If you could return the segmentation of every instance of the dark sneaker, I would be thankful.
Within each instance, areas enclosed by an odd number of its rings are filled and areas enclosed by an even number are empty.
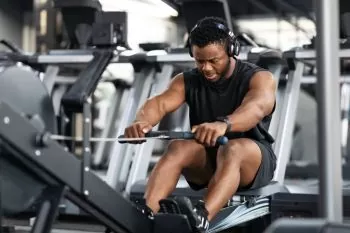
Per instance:
[[[175,197],[174,199],[177,203],[179,207],[181,213],[187,216],[192,227],[194,232],[203,233],[207,232],[209,228],[209,222],[207,216],[208,216],[208,212],[206,209],[203,201],[199,201],[194,207],[192,203],[189,198],[185,197]]]
[[[151,208],[149,208],[146,204],[145,200],[141,200],[143,201],[137,201],[135,202],[136,206],[136,208],[144,214],[147,215],[148,218],[153,219],[154,219],[154,214]]]

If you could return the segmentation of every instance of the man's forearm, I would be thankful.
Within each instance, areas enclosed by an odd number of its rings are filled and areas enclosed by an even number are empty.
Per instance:
[[[154,126],[159,123],[164,116],[164,115],[161,109],[161,105],[160,107],[156,99],[148,99],[144,104],[138,111],[136,115],[135,121],[144,121],[149,123],[153,126]]]
[[[251,102],[243,105],[236,109],[232,114],[228,116],[229,120],[231,123],[231,131],[236,132],[245,132],[251,129],[257,125],[264,117],[265,113],[264,109],[262,105],[256,102]]]

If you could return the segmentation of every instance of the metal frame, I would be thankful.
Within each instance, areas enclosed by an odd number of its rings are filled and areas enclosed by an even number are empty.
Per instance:
[[[152,154],[155,144],[155,140],[151,140],[136,147],[133,160],[128,178],[126,184],[125,191],[128,195],[132,186],[136,181],[146,179],[147,175],[148,168],[151,160]],[[150,92],[146,93],[148,98],[149,98],[165,90],[169,83],[172,77],[172,74],[174,69],[172,65],[165,64],[162,68],[162,72],[156,74],[155,81],[153,86]],[[155,126],[154,125],[153,130],[158,130],[159,124]],[[140,101],[138,108],[140,108],[144,101]],[[129,167],[127,163],[125,167]]]
[[[283,93],[283,104],[281,105],[279,122],[275,144],[274,143],[273,148],[277,157],[277,162],[273,180],[277,181],[283,185],[285,175],[285,171],[290,158],[290,154],[292,143],[292,137],[295,124],[296,112],[297,107],[298,103],[298,99],[300,90],[300,82],[304,66],[302,62],[289,60],[289,68],[288,79],[286,87],[285,93]]]
[[[103,138],[115,137],[114,136],[119,127],[116,124],[116,120],[117,122],[119,116],[122,112],[121,106],[123,97],[124,95],[128,95],[129,89],[132,88],[128,85],[120,85],[120,87],[117,83],[115,86],[115,92],[112,98],[111,99],[111,104],[108,109],[107,117],[105,126],[102,131],[100,136]],[[96,166],[100,166],[106,158],[108,151],[110,147],[110,143],[104,142],[106,141],[103,141],[96,143],[96,147],[94,152],[93,160],[93,164]]]
[[[83,182],[82,183],[81,189],[84,193],[88,193],[89,192],[86,188],[86,183],[84,174],[90,170],[91,160],[92,160],[91,147],[90,139],[91,137],[91,127],[92,123],[91,114],[91,98],[88,98],[84,104],[83,105],[83,128],[82,126],[83,132],[83,140],[82,145],[83,149],[82,154],[82,170],[81,170]]]
[[[89,191],[85,189],[86,183],[84,177],[85,173],[90,170],[91,160],[92,160],[90,139],[91,135],[91,102],[92,104],[91,96],[95,90],[99,81],[100,81],[102,74],[112,58],[113,58],[113,51],[109,49],[105,50],[95,51],[93,55],[93,59],[89,62],[85,69],[80,72],[76,82],[71,87],[62,97],[62,106],[69,118],[74,119],[73,123],[79,120],[78,116],[82,113],[82,136],[83,140],[82,145],[82,159],[83,165],[81,169],[82,176],[81,191],[88,193]],[[73,129],[73,136],[77,133]]]
[[[342,222],[343,218],[342,203],[342,187],[341,164],[341,148],[340,135],[341,129],[340,125],[339,82],[334,80],[340,78],[339,43],[339,0],[321,0],[316,4],[317,26],[317,33],[318,37],[316,42],[317,54],[316,58],[317,64],[317,74],[318,80],[317,84],[318,96],[318,128],[319,136],[318,140],[320,172],[320,185],[319,189],[320,199],[320,208],[322,217],[330,221]]]
[[[40,203],[40,206],[38,215],[31,230],[31,233],[45,233],[50,232],[55,219],[56,219],[56,215],[58,214],[59,209],[59,205],[62,198],[66,191],[65,185],[61,185],[61,186],[54,187],[56,186],[51,187],[47,187],[43,194],[42,195],[42,203]]]
[[[93,58],[92,51],[91,54],[59,54],[42,55],[34,56],[31,59],[32,62],[42,64],[85,64],[90,62]],[[193,62],[192,64],[186,64],[190,66],[194,64],[194,60],[186,51],[182,53],[172,53],[161,55],[148,55],[146,58],[148,62],[170,63],[175,64]],[[115,57],[109,63],[115,63],[130,62],[130,57],[136,53],[132,54],[121,53],[121,54],[113,56]],[[247,53],[241,52],[238,58],[245,60],[247,59]]]
[[[12,148],[11,159],[18,161],[17,167],[22,164],[39,178],[46,181],[50,185],[66,185],[68,189],[66,197],[78,206],[94,216],[100,221],[112,230],[116,232],[141,232],[150,233],[152,225],[150,220],[119,193],[116,192],[91,171],[87,171],[83,174],[80,172],[83,166],[82,162],[73,155],[67,152],[56,142],[48,138],[44,147],[35,146],[34,140],[40,132],[24,117],[20,114],[16,112],[6,103],[0,102],[0,137],[5,144]],[[85,192],[81,191],[83,179],[85,183]]]
[[[293,135],[293,131],[295,123],[296,106],[298,102],[298,98],[300,90],[300,85],[305,84],[320,84],[317,81],[319,77],[307,75],[308,76],[303,75],[303,66],[310,64],[316,65],[316,51],[307,49],[298,49],[284,52],[284,57],[288,62],[290,70],[288,76],[286,93],[283,96],[283,112],[281,113],[282,119],[280,124],[284,124],[285,126],[280,127],[279,130],[285,131],[283,134],[281,131],[274,146],[276,154],[283,159],[279,159],[275,173],[274,179],[282,183],[285,178],[286,170],[290,155]],[[334,83],[340,87],[340,83],[347,86],[349,81],[349,76],[339,76],[339,79],[333,78]],[[349,48],[344,50],[340,50],[337,54],[341,58],[350,58],[350,52]],[[348,94],[344,86],[339,94],[343,98],[347,98]],[[342,103],[342,109],[346,110],[350,106],[346,106],[347,101]],[[347,137],[347,133],[342,133],[341,136],[344,142]],[[343,116],[343,122],[349,120]],[[298,70],[297,68],[299,64],[300,68]],[[332,114],[333,118],[334,114]]]
[[[137,72],[133,86],[123,98],[121,101],[125,103],[122,116],[119,120],[118,127],[116,131],[114,136],[117,137],[123,134],[125,129],[132,121],[135,115],[140,103],[145,101],[151,88],[155,73],[155,71],[150,65],[146,65],[138,72]],[[129,171],[129,165],[131,160],[132,154],[130,153],[131,145],[127,144],[121,144],[117,142],[111,145],[110,152],[109,165],[107,171],[106,177],[106,181],[110,186],[119,190],[123,190]]]

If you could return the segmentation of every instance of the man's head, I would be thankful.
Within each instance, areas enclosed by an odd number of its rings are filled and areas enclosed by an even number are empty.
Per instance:
[[[228,69],[230,56],[238,55],[238,53],[233,33],[229,31],[224,20],[214,17],[207,17],[200,20],[192,30],[190,34],[190,53],[194,58],[198,68],[208,80],[214,82],[220,79]]]

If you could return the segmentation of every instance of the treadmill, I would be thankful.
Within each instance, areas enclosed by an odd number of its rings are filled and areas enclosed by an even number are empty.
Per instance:
[[[306,173],[310,172],[314,174],[314,179],[307,179],[299,178],[299,180],[294,179],[287,182],[293,185],[289,187],[289,192],[278,192],[271,196],[271,219],[273,220],[283,216],[290,217],[316,217],[318,214],[319,183],[317,179],[319,168],[317,168],[318,172],[311,172],[314,170],[307,170],[310,165],[305,167],[301,166],[295,169],[294,174],[295,178],[298,174],[295,172],[301,173],[299,177],[303,177],[302,172]],[[316,50],[312,49],[299,48],[284,52],[284,57],[289,63],[293,62],[302,63],[308,65],[315,65],[316,59]],[[347,180],[343,180],[343,211],[345,219],[350,217],[350,182]],[[339,60],[350,59],[350,49],[344,48],[339,51]],[[295,74],[301,77],[291,77],[294,78],[303,79],[303,73]],[[340,78],[340,83],[347,78],[343,74]],[[344,169],[342,178],[347,177],[347,171]],[[312,176],[310,174],[305,176],[306,178]],[[311,167],[317,167],[315,164]]]
[[[342,194],[342,175],[340,171],[341,167],[341,150],[340,146],[341,142],[340,137],[334,136],[340,132],[339,86],[339,80],[341,72],[339,72],[339,56],[341,60],[348,56],[348,51],[339,51],[338,43],[337,28],[338,25],[337,14],[338,1],[331,1],[320,0],[316,6],[318,42],[317,51],[303,51],[295,53],[293,57],[298,57],[301,59],[311,58],[317,61],[317,67],[319,72],[317,76],[319,82],[317,90],[319,91],[318,99],[319,109],[318,113],[320,116],[318,123],[321,136],[317,139],[320,150],[320,170],[319,205],[313,205],[309,208],[319,209],[319,215],[315,215],[313,219],[306,219],[305,212],[295,210],[293,206],[301,204],[299,202],[289,205],[286,209],[287,217],[275,221],[264,233],[307,232],[350,232],[350,225],[346,223],[347,219],[346,200]],[[334,122],[334,116],[328,112],[333,111],[336,118]],[[311,195],[304,195],[304,198],[309,198]],[[315,197],[313,202],[319,198]],[[340,1],[340,3],[345,3],[345,1]],[[315,58],[316,52],[317,52],[317,58]]]

